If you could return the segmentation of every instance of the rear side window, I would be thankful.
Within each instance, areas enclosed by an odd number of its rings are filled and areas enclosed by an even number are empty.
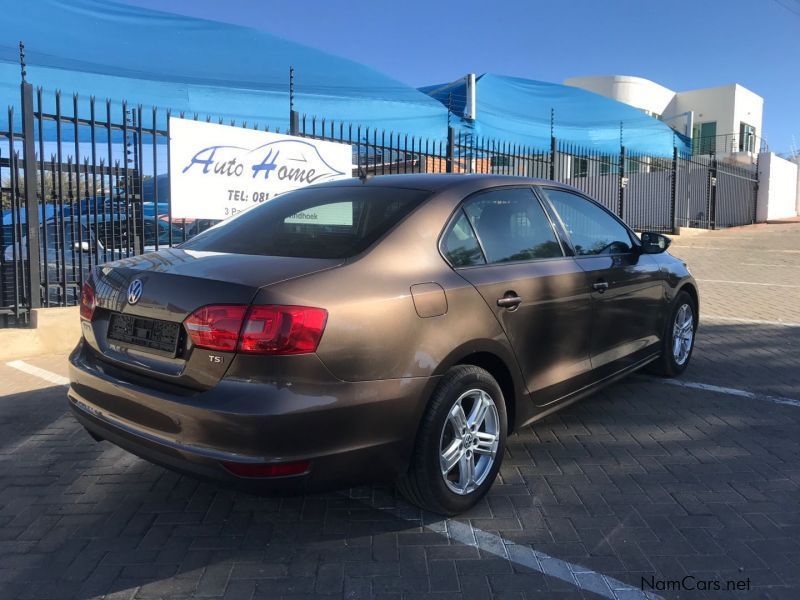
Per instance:
[[[219,224],[181,245],[184,249],[241,254],[313,258],[348,258],[363,251],[398,223],[429,196],[430,192],[417,190],[363,186],[307,188],[286,193]]]
[[[546,195],[558,213],[570,237],[577,256],[601,255],[626,253],[632,250],[631,240],[627,230],[622,224],[604,210],[588,200],[576,194],[563,190],[548,188],[543,188],[542,192]]]
[[[443,240],[443,252],[453,266],[458,267],[481,265],[486,262],[472,227],[463,211],[459,211],[459,215],[451,225]]]
[[[463,208],[476,231],[488,263],[499,263],[561,257],[563,254],[550,222],[532,191],[527,188],[505,188],[482,193],[468,199]]]

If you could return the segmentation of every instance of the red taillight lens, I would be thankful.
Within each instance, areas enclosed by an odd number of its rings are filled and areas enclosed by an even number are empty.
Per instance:
[[[80,318],[87,321],[92,321],[93,314],[96,307],[96,298],[93,286],[88,281],[84,282],[81,290],[80,307]]]
[[[326,324],[327,312],[323,309],[299,306],[257,305],[250,307],[239,305],[211,305],[200,308],[186,319],[185,327],[195,346],[199,348],[231,352],[237,350],[244,353],[280,355],[310,353],[316,351]]]
[[[203,307],[191,314],[185,321],[185,327],[195,346],[201,348],[220,351],[235,351],[243,321],[247,310],[247,306],[239,305],[214,305]]]
[[[241,334],[239,350],[244,353],[269,354],[295,354],[310,353],[316,351],[326,324],[327,312],[323,309],[299,306],[258,305],[251,307]]]
[[[267,477],[278,477],[303,474],[309,470],[310,465],[310,461],[302,461],[287,463],[247,463],[227,462],[222,463],[225,468],[232,473],[240,477],[260,478]]]

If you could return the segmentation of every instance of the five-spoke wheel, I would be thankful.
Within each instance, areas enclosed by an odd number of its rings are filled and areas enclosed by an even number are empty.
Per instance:
[[[413,503],[437,513],[451,515],[466,511],[477,503],[492,485],[500,467],[505,446],[506,428],[506,408],[502,391],[496,380],[485,369],[472,365],[459,365],[450,369],[442,378],[433,394],[421,423],[410,467],[407,473],[398,483],[399,490]]]
[[[465,392],[458,398],[449,412],[440,436],[440,467],[442,476],[449,489],[458,494],[468,494],[481,485],[490,471],[497,454],[499,439],[499,420],[496,405],[489,393],[480,389],[473,389]]]

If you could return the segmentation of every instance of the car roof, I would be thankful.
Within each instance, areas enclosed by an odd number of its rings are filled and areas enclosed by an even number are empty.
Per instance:
[[[346,186],[363,185],[373,187],[384,187],[414,189],[435,192],[441,192],[453,188],[462,188],[466,185],[475,189],[479,189],[511,185],[545,185],[580,191],[572,186],[547,179],[497,174],[415,173],[409,174],[377,175],[364,178],[354,178],[344,179],[323,183],[322,186]]]

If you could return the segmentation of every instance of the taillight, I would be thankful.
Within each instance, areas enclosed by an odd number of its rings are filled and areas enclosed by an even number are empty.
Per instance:
[[[267,305],[256,305],[249,307],[241,305],[211,305],[200,308],[185,320],[186,330],[197,348],[232,352],[237,350],[244,353],[280,355],[310,353],[316,351],[326,324],[327,312],[323,309],[299,306]]]
[[[94,289],[87,279],[82,285],[80,303],[80,318],[87,321],[91,321],[96,307],[96,298]]]
[[[247,306],[237,305],[213,305],[200,308],[187,318],[185,322],[186,329],[195,346],[206,349],[221,351],[235,351],[243,321],[247,310]]]
[[[323,309],[300,306],[256,305],[250,309],[241,336],[239,350],[244,353],[267,354],[276,354],[280,355],[310,353],[316,351],[326,324],[327,312]]]

